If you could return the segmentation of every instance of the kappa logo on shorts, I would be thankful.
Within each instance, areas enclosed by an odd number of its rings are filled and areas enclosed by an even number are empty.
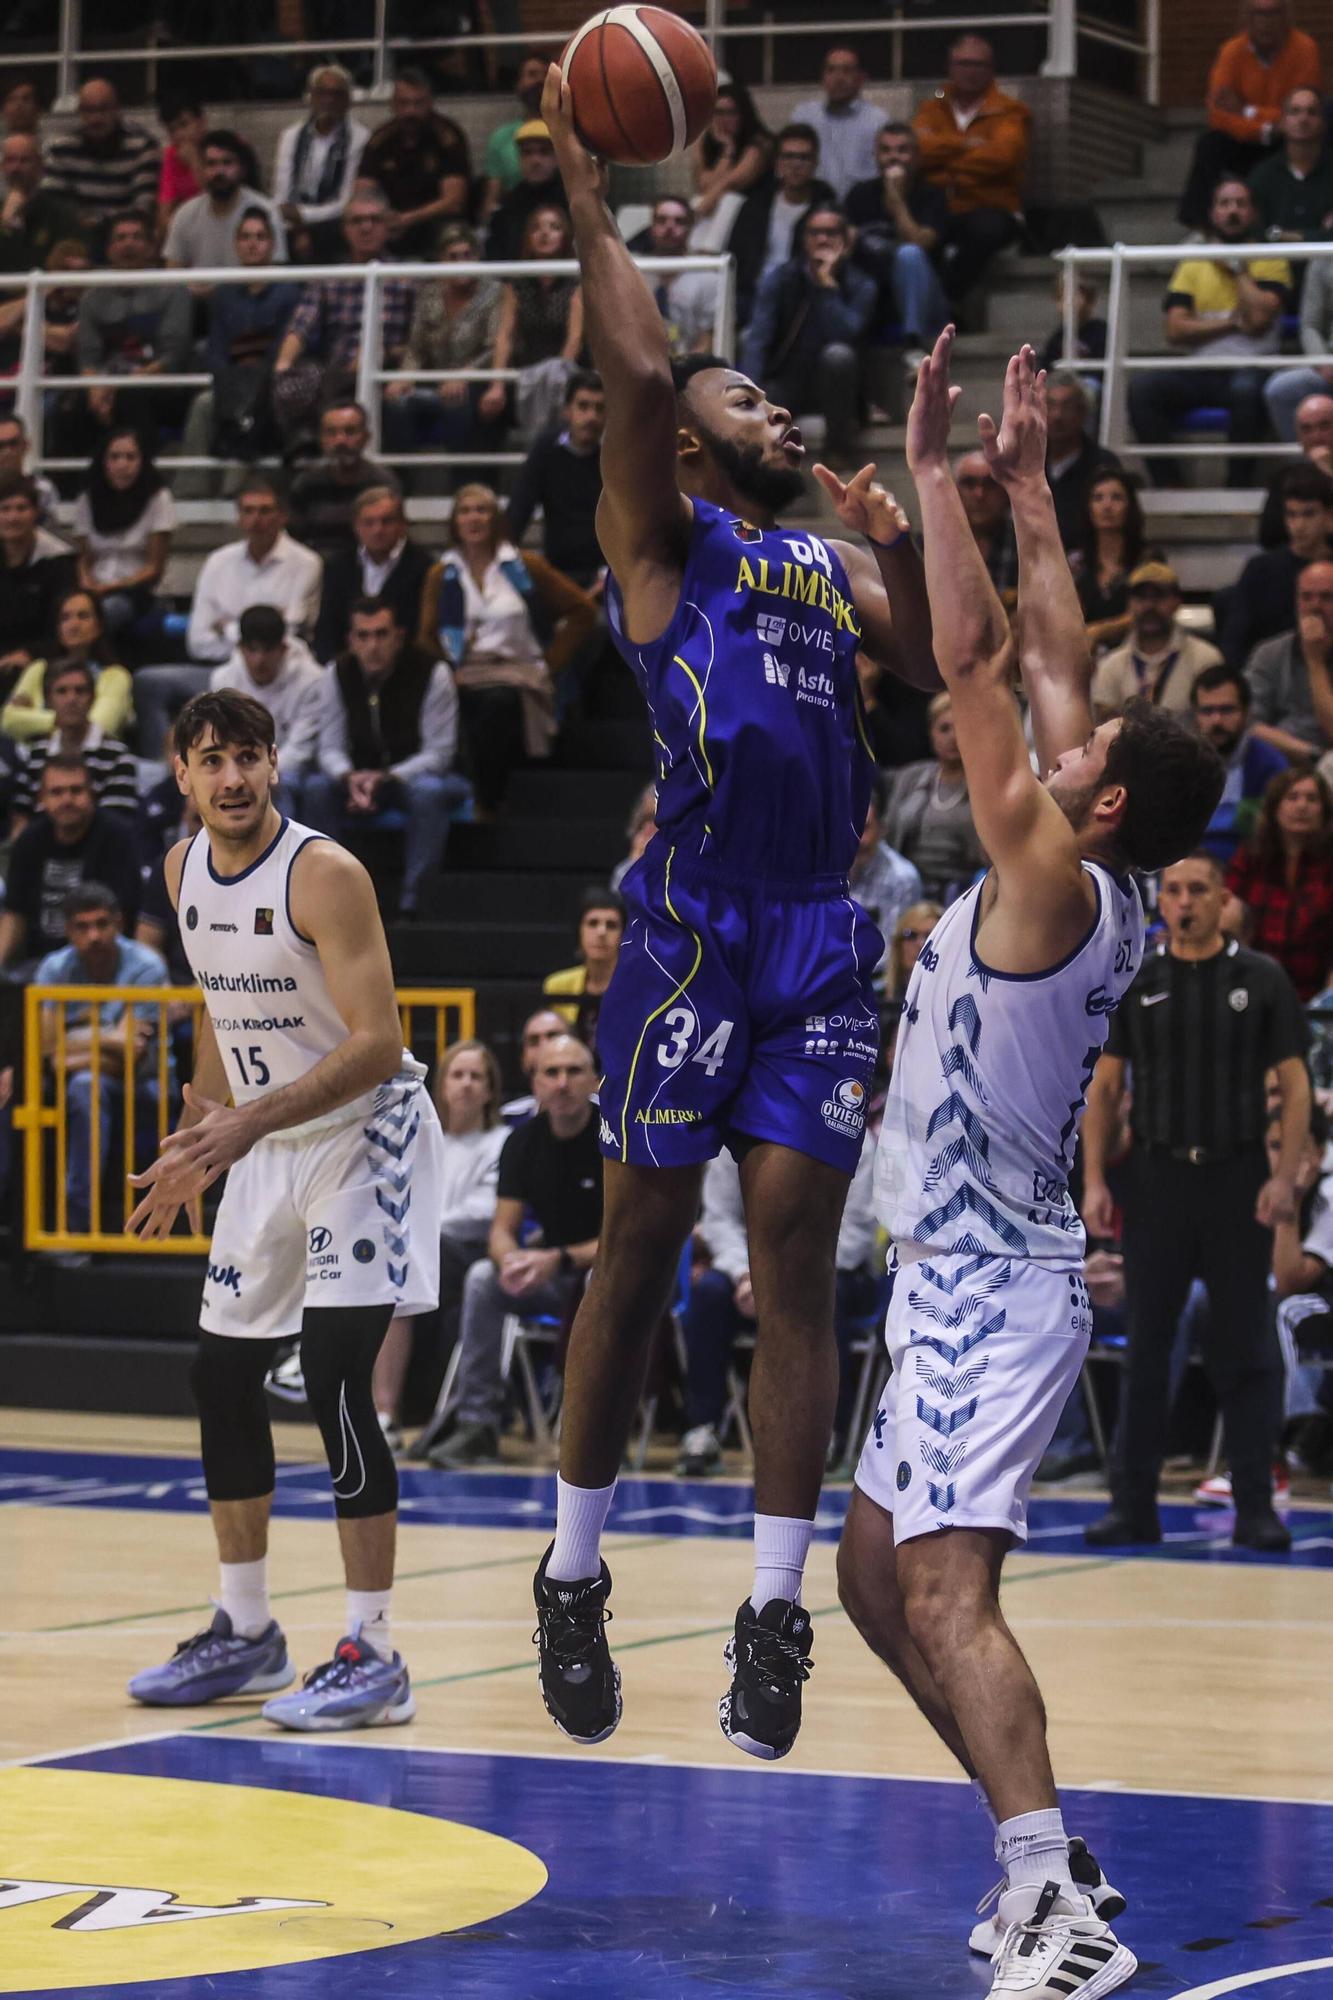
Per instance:
[[[605,1146],[616,1146],[615,1137],[607,1120],[602,1118],[599,1124],[599,1139],[601,1144]]]
[[[859,1137],[864,1129],[867,1095],[865,1086],[859,1079],[847,1078],[839,1082],[831,1095],[821,1106],[821,1113],[827,1127],[836,1133],[852,1137]]]
[[[374,1259],[376,1254],[375,1245],[370,1239],[362,1238],[354,1243],[352,1253],[356,1262],[363,1264],[370,1264]]]
[[[274,911],[270,908],[256,908],[254,915],[254,934],[258,936],[272,936],[274,932]]]
[[[313,1256],[322,1254],[328,1250],[332,1242],[332,1231],[326,1227],[314,1227],[309,1232],[309,1254]]]
[[[232,1264],[224,1266],[210,1262],[207,1267],[207,1281],[226,1291],[231,1291],[238,1299],[241,1294],[241,1274],[238,1268]]]

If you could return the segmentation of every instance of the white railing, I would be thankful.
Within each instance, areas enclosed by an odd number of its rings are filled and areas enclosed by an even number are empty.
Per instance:
[[[807,20],[727,22],[725,0],[704,0],[703,7],[673,10],[700,16],[701,31],[715,49],[732,40],[762,40],[763,81],[772,82],[774,40],[791,36],[850,37],[891,34],[891,80],[902,79],[904,37],[914,33],[975,31],[985,34],[1002,27],[1043,28],[1048,47],[1041,73],[1052,78],[1074,76],[1079,37],[1140,57],[1144,64],[1144,93],[1149,103],[1157,102],[1159,67],[1159,0],[1140,0],[1140,27],[1135,33],[1110,25],[1075,0],[1040,0],[1006,13],[977,14],[964,5],[940,15],[908,16],[900,0],[849,18]],[[420,50],[463,51],[557,45],[579,25],[587,10],[580,0],[569,0],[569,27],[539,32],[482,32],[414,38],[388,34],[388,0],[373,0],[373,28],[371,34],[306,41],[180,45],[151,42],[142,45],[88,49],[82,43],[85,0],[60,0],[56,103],[57,111],[73,108],[79,64],[99,70],[131,62],[168,65],[182,60],[370,54],[372,74],[367,96],[387,95],[393,56],[410,62]],[[157,90],[160,80],[150,70],[149,91]],[[41,62],[40,51],[27,60]]]
[[[1170,350],[1134,354],[1130,336],[1130,278],[1134,271],[1169,269],[1184,261],[1241,262],[1235,244],[1177,243],[1157,246],[1117,244],[1108,248],[1068,248],[1057,253],[1057,259],[1071,271],[1109,274],[1105,314],[1108,328],[1105,360],[1091,360],[1077,356],[1076,304],[1072,286],[1067,286],[1064,308],[1064,365],[1079,375],[1100,374],[1103,381],[1099,420],[1099,441],[1110,450],[1146,459],[1170,457],[1290,457],[1297,448],[1289,443],[1188,442],[1157,445],[1141,444],[1130,435],[1127,422],[1128,377],[1131,373],[1157,370],[1233,373],[1239,368],[1268,372],[1333,366],[1333,353],[1273,353],[1248,356],[1180,353]],[[1243,261],[1282,259],[1294,263],[1333,256],[1333,242],[1277,242],[1242,245]]]
[[[381,464],[411,466],[522,463],[524,453],[511,451],[380,453],[382,418],[380,388],[391,383],[429,384],[452,381],[517,380],[517,369],[406,370],[384,366],[380,301],[385,282],[403,280],[419,283],[475,278],[510,279],[580,275],[575,259],[498,262],[265,266],[262,274],[278,282],[346,282],[359,276],[364,290],[354,395],[369,415],[372,453]],[[75,393],[95,387],[147,390],[212,387],[212,374],[191,372],[149,375],[48,375],[45,371],[43,297],[52,289],[134,288],[179,289],[183,284],[216,286],[254,284],[255,269],[226,267],[183,270],[93,271],[77,274],[36,271],[0,281],[0,292],[26,290],[20,364],[14,381],[16,406],[31,440],[31,462],[45,469],[82,469],[87,461],[48,457],[44,449],[44,395],[48,390]],[[712,342],[715,352],[729,356],[735,347],[735,271],[731,256],[692,254],[677,258],[636,257],[634,261],[647,276],[709,273],[716,279]],[[164,470],[216,468],[217,459],[163,454]]]

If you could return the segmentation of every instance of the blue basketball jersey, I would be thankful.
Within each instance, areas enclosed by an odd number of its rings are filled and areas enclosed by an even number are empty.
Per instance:
[[[816,536],[757,526],[695,498],[692,536],[676,614],[659,638],[640,646],[626,636],[621,595],[613,577],[607,579],[606,602],[614,640],[644,692],[653,719],[657,773],[659,834],[685,858],[757,883],[845,875],[856,851],[869,803],[874,766],[861,714],[855,659],[860,633],[848,578],[839,558]]]

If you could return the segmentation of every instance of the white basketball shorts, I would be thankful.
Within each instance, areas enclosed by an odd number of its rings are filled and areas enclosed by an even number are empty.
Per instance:
[[[1023,1542],[1030,1485],[1086,1358],[1091,1328],[1091,1308],[1081,1274],[1028,1259],[948,1255],[897,1265],[884,1336],[894,1368],[857,1465],[856,1484],[893,1518],[897,1542],[948,1528],[1001,1529]]]
[[[439,1223],[442,1205],[442,1133],[430,1096],[419,1088],[404,1096],[390,1096],[374,1112],[302,1137],[267,1136],[230,1169],[214,1229],[201,1310],[201,1327],[214,1334],[267,1339],[299,1335],[304,1308],[388,1305],[404,1317],[431,1311],[438,1303]]]

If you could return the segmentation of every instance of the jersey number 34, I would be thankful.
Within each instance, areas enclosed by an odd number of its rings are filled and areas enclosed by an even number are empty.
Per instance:
[[[699,1029],[699,1022],[692,1008],[679,1005],[665,1014],[661,1023],[671,1039],[658,1044],[657,1058],[660,1065],[670,1070],[678,1068],[686,1060],[692,1038]],[[733,1020],[723,1020],[693,1054],[692,1060],[702,1064],[711,1079],[723,1062],[734,1027]]]

